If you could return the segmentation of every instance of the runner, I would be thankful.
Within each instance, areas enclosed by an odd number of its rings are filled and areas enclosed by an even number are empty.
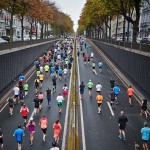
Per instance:
[[[119,127],[119,138],[123,140],[126,140],[125,135],[125,131],[124,130],[126,126],[126,124],[128,121],[127,117],[125,116],[123,111],[122,110],[118,119]]]
[[[39,77],[40,73],[40,72],[39,68],[36,72],[36,76]]]
[[[94,61],[93,60],[92,65],[93,72],[96,76],[97,75],[96,68],[95,70],[96,65]]]
[[[147,108],[147,99],[143,99],[142,102],[141,112],[140,114],[142,117],[143,112],[145,115],[146,119],[148,119]]]
[[[62,128],[60,123],[58,119],[53,125],[54,132],[54,136],[55,142],[59,144],[59,140],[60,134]]]
[[[20,91],[19,96],[19,100],[21,107],[23,105],[24,101],[24,95],[22,91]]]
[[[21,130],[21,125],[18,125],[18,129],[15,130],[13,136],[17,137],[16,138],[16,139],[18,146],[18,150],[22,150],[21,149],[23,138],[23,136],[25,136],[24,130],[22,128]]]
[[[40,101],[38,98],[38,95],[36,95],[36,97],[33,102],[35,106],[34,111],[34,115],[38,114],[39,113],[39,109]]]
[[[39,124],[43,133],[43,139],[44,143],[46,141],[45,137],[46,139],[46,134],[48,122],[48,119],[44,116],[40,119]]]
[[[103,95],[102,97],[101,93],[98,93],[98,95],[96,97],[98,108],[98,112],[100,115],[101,111],[101,107],[103,99]]]
[[[77,53],[78,59],[80,55],[80,54],[79,50]]]
[[[113,89],[111,89],[110,96],[110,104],[113,109],[114,107],[115,95]]]
[[[42,107],[42,103],[43,103],[44,96],[42,92],[40,92],[38,96],[39,101],[40,101],[39,109],[41,112]]]
[[[50,73],[51,77],[53,77],[55,72],[55,67],[53,65],[50,69]]]
[[[64,100],[66,101],[66,100],[68,93],[68,88],[66,84],[65,83],[63,88],[62,88]]]
[[[143,146],[143,150],[148,150],[148,145],[147,145],[150,135],[150,128],[148,126],[147,122],[144,122],[144,126],[141,130],[142,138]]]
[[[102,71],[103,64],[100,60],[98,64],[99,70],[100,74]]]
[[[84,54],[83,61],[84,59],[84,64],[86,64],[87,58],[86,54],[85,56]]]
[[[24,94],[25,98],[26,98],[28,94],[29,86],[27,82],[25,82],[24,86],[23,84]]]
[[[58,73],[60,82],[62,80],[62,76],[63,72],[62,68],[59,68]]]
[[[36,65],[36,69],[40,68],[39,67],[39,61],[37,60],[33,63]]]
[[[87,60],[88,58],[88,64],[90,64],[90,56],[88,56]]]
[[[129,99],[129,105],[132,106],[132,101],[131,100],[133,99],[131,99],[134,93],[134,91],[131,85],[130,85],[127,91],[127,92]]]
[[[68,68],[64,68],[63,71],[63,75],[65,82],[67,78],[67,76],[68,70],[66,69]]]
[[[113,76],[110,81],[111,88],[113,89],[116,82],[115,81],[113,78]]]
[[[53,87],[53,93],[56,92],[56,83],[57,77],[55,75],[52,79]]]
[[[24,81],[25,80],[25,76],[21,73],[20,77],[19,75],[19,80]]]
[[[80,94],[82,100],[83,98],[84,89],[85,87],[84,82],[81,82],[80,87]]]
[[[3,150],[4,145],[3,138],[3,134],[1,126],[0,127],[0,150]]]
[[[24,124],[23,129],[25,130],[27,119],[27,118],[29,111],[28,107],[24,104],[23,105],[20,110],[20,112],[24,120]]]
[[[61,94],[61,92],[57,97],[56,99],[59,113],[61,114],[62,108],[62,103],[64,99],[64,98]]]
[[[14,98],[12,97],[10,97],[8,101],[9,107],[9,115],[13,115],[14,102]]]
[[[87,84],[89,92],[90,99],[92,96],[92,92],[93,84],[90,79],[89,82]]]
[[[13,90],[14,94],[14,104],[16,104],[17,103],[20,90],[18,87],[19,86],[15,86]]]
[[[58,150],[60,149],[56,146],[56,142],[52,142],[52,148],[49,150]]]
[[[30,118],[30,121],[28,123],[26,127],[28,130],[30,134],[30,145],[32,146],[33,145],[33,141],[34,137],[35,129],[36,126],[34,120],[33,122],[33,118]]]
[[[40,73],[44,74],[43,73],[43,67],[44,66],[40,65]]]
[[[91,52],[91,61],[93,61],[94,54],[95,53]]]
[[[118,96],[120,92],[120,89],[118,85],[116,85],[113,89],[115,96],[116,104],[118,104]]]
[[[35,87],[35,93],[37,94],[39,90],[39,84],[40,82],[37,76],[35,80],[34,79]]]
[[[48,77],[49,66],[47,65],[45,65],[44,68],[45,74],[46,72],[46,77]]]
[[[45,93],[47,98],[48,104],[48,108],[50,108],[51,96],[51,90],[48,88]]]
[[[39,76],[40,83],[40,87],[42,87],[42,85],[44,78],[44,76],[41,72]]]
[[[72,63],[70,61],[68,64],[69,73],[71,74]]]
[[[20,91],[23,91],[23,81],[21,80],[19,80],[18,85]]]
[[[96,89],[97,95],[101,94],[102,85],[99,83],[96,85]]]

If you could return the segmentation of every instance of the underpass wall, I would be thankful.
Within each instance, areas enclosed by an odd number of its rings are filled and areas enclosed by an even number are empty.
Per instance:
[[[28,48],[21,50],[5,54],[1,55],[0,56],[0,92],[6,87],[19,75],[34,62],[37,58],[43,54],[45,50],[47,50],[52,46],[54,42],[50,42],[42,45],[39,45],[34,47]]]
[[[141,88],[148,94],[150,95],[150,57],[142,55],[129,51],[127,51],[123,49],[110,45],[109,44],[98,41],[91,40],[94,42],[95,46],[96,45],[104,52],[111,61],[115,63],[119,69],[129,77]]]

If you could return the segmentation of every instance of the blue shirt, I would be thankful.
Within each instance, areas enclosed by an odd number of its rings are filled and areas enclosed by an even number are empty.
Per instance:
[[[142,137],[143,140],[147,140],[148,141],[149,140],[150,132],[150,128],[149,127],[145,127],[141,129]]]
[[[103,65],[102,61],[101,63],[100,61],[98,64],[99,67],[102,67]]]
[[[16,140],[19,142],[23,141],[22,140],[22,138],[25,134],[23,129],[22,129],[19,128],[15,130],[13,135],[16,136]]]
[[[51,73],[54,73],[55,71],[55,67],[51,67]]]
[[[117,86],[116,85],[113,89],[115,95],[116,93],[118,95],[120,91],[120,88]]]
[[[22,75],[20,76],[19,77],[20,80],[24,80],[25,78],[26,77]]]
[[[51,61],[49,64],[51,66],[55,65],[53,64],[55,63]]]
[[[37,65],[39,64],[39,61],[36,61],[34,62],[36,66]]]
[[[58,72],[58,74],[62,74],[63,73],[62,69],[59,69]]]

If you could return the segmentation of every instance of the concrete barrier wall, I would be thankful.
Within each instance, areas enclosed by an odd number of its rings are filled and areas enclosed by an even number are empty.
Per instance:
[[[33,47],[17,51],[9,53],[2,55],[0,55],[0,91],[1,91],[9,84],[22,72],[32,64],[39,56],[43,54],[45,50],[49,49],[53,44],[55,42],[49,42],[49,43]]]
[[[123,49],[112,46],[106,43],[100,42],[101,41],[96,41],[92,40],[108,57],[111,60],[127,75],[134,81],[145,91],[149,94],[150,94],[150,57],[142,55],[128,51],[127,51]]]

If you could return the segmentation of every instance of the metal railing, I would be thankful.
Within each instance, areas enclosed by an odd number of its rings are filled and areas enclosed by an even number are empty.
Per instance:
[[[91,39],[96,40],[108,43],[123,47],[137,50],[146,52],[150,52],[150,45],[148,45],[140,43],[132,42],[122,41],[118,41],[111,39],[101,39],[93,38]]]
[[[27,41],[17,41],[5,43],[1,43],[0,46],[0,51],[4,50],[8,50],[14,48],[16,48],[29,45],[40,43],[50,41],[54,39],[55,38],[50,38],[48,39],[42,39]]]

